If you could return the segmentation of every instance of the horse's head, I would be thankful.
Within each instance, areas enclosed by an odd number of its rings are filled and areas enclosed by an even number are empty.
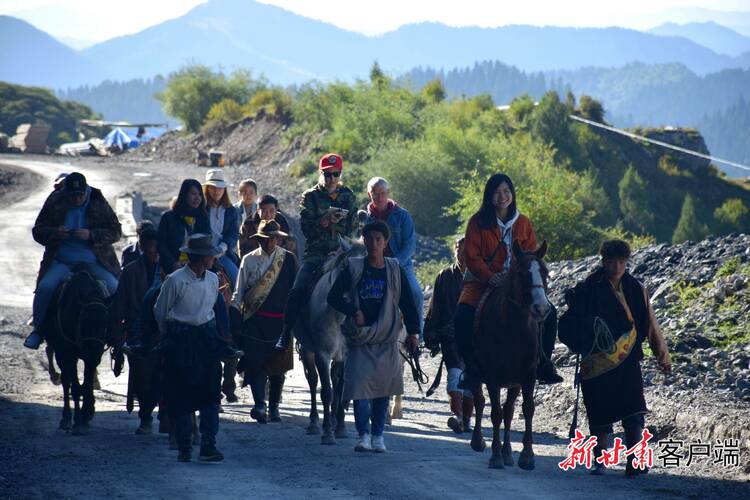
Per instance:
[[[84,337],[92,337],[103,340],[107,338],[108,318],[108,309],[104,291],[102,287],[89,272],[84,270],[74,273],[71,277],[66,290],[69,298],[66,302],[73,311],[78,311],[78,323],[81,329],[86,331]]]
[[[546,239],[537,250],[527,252],[521,249],[517,242],[513,242],[513,263],[510,270],[512,279],[512,296],[517,303],[528,309],[535,321],[543,321],[549,313],[551,309],[547,294],[548,271],[543,259],[547,249]]]
[[[347,257],[360,257],[366,255],[366,249],[364,245],[360,239],[355,239],[339,236],[341,252]]]

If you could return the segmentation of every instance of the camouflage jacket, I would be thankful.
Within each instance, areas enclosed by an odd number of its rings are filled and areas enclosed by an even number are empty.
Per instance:
[[[303,260],[307,261],[320,259],[339,247],[338,235],[351,237],[356,227],[356,198],[354,194],[349,188],[342,186],[338,188],[335,199],[328,195],[323,186],[318,185],[304,192],[300,205],[301,228],[306,240],[305,250]],[[331,207],[341,208],[348,210],[347,216],[339,222],[331,225],[327,228],[321,227],[319,221]]]

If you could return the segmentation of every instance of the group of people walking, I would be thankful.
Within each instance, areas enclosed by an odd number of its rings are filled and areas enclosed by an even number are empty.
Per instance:
[[[138,241],[124,250],[120,266],[112,246],[122,237],[119,221],[99,190],[88,185],[84,176],[74,172],[60,179],[38,216],[32,236],[46,247],[33,304],[33,330],[24,345],[37,349],[42,341],[45,314],[57,288],[75,269],[82,268],[105,285],[110,295],[111,344],[129,354],[131,366],[157,353],[163,377],[139,396],[141,432],[149,432],[153,408],[160,403],[174,424],[179,461],[192,461],[191,415],[199,410],[201,438],[200,461],[223,460],[215,441],[222,390],[228,402],[237,401],[234,378],[238,371],[255,398],[251,417],[261,423],[281,421],[279,409],[286,374],[293,366],[293,340],[295,325],[326,260],[340,249],[342,238],[362,236],[367,256],[348,260],[326,299],[330,307],[348,317],[341,328],[348,339],[343,399],[352,401],[359,439],[355,451],[386,451],[383,434],[390,397],[404,392],[400,346],[414,354],[422,341],[434,353],[441,352],[448,372],[447,387],[452,415],[447,424],[455,433],[469,432],[474,400],[470,389],[483,380],[474,356],[473,336],[477,307],[486,288],[498,286],[511,265],[513,243],[528,251],[536,250],[537,242],[532,222],[518,210],[512,179],[502,174],[493,175],[486,184],[481,207],[468,222],[465,234],[454,243],[455,263],[438,274],[424,320],[424,294],[413,267],[417,239],[411,214],[390,197],[388,181],[378,176],[368,181],[365,223],[361,226],[355,194],[342,184],[344,167],[341,156],[329,153],[320,159],[318,183],[301,196],[300,223],[306,242],[298,263],[298,243],[274,195],[258,196],[258,185],[250,178],[238,183],[239,202],[232,205],[223,169],[208,169],[204,182],[184,180],[176,198],[156,226],[146,220],[138,226]],[[590,314],[613,315],[619,303],[633,326],[619,359],[593,352],[583,360],[584,381],[607,377],[606,387],[590,381],[582,385],[593,433],[606,435],[614,421],[623,420],[629,437],[642,427],[645,407],[639,361],[642,356],[640,341],[647,337],[662,367],[669,369],[669,355],[641,285],[616,263],[627,262],[628,244],[609,242],[602,247],[603,267],[587,280],[600,303],[586,299]],[[553,307],[541,330],[538,378],[541,384],[562,382],[551,361],[555,341],[557,314]],[[613,406],[601,400],[618,390],[631,395]],[[630,367],[620,376],[613,375],[619,366]],[[577,297],[589,296],[579,289]]]

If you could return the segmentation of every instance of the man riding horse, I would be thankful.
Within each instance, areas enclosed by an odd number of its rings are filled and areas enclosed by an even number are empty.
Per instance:
[[[74,172],[66,176],[64,186],[50,194],[36,219],[32,232],[34,239],[45,247],[33,302],[33,319],[34,329],[24,342],[24,346],[37,350],[43,339],[42,327],[47,310],[58,286],[70,276],[73,269],[79,267],[84,268],[98,281],[104,282],[110,296],[117,290],[120,267],[113,246],[121,237],[121,226],[116,215],[104,197],[101,191],[88,185],[86,179],[81,173]]]
[[[300,206],[301,227],[306,240],[304,256],[293,287],[289,295],[284,313],[285,321],[284,331],[279,341],[278,349],[286,349],[291,339],[292,330],[302,310],[308,290],[314,283],[320,268],[330,254],[334,253],[340,246],[340,236],[351,236],[356,228],[356,198],[352,190],[340,184],[343,165],[342,159],[338,154],[331,153],[323,156],[319,163],[319,180],[318,185],[304,192]]]

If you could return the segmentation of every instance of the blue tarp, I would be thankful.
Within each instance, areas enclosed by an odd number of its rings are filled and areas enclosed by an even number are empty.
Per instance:
[[[104,144],[108,147],[117,146],[122,149],[138,147],[139,143],[138,139],[132,139],[120,128],[114,128],[104,139]]]

